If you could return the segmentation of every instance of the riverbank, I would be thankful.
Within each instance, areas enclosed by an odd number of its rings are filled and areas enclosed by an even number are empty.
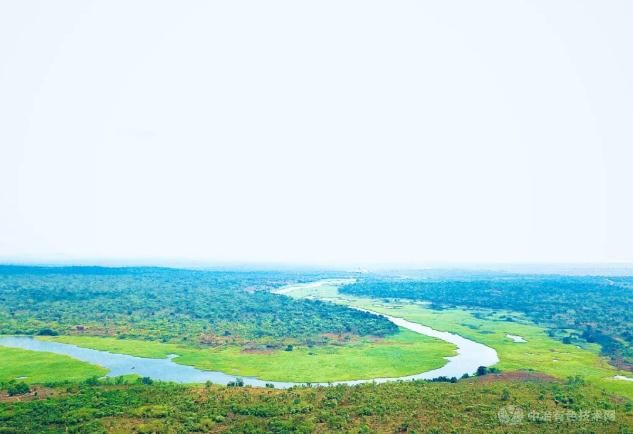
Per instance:
[[[578,376],[607,390],[633,399],[633,383],[614,378],[614,376],[626,376],[630,373],[616,370],[600,353],[600,346],[591,343],[584,348],[565,344],[548,336],[547,331],[516,313],[507,311],[452,309],[436,310],[430,309],[426,303],[417,301],[393,299],[379,299],[360,297],[339,293],[335,286],[325,284],[320,287],[297,286],[297,291],[287,291],[288,295],[300,298],[315,298],[405,319],[418,324],[424,324],[436,330],[448,331],[493,348],[497,351],[500,361],[496,366],[503,371],[516,371],[539,372],[563,380],[573,376]],[[508,338],[507,334],[522,337],[526,342],[518,343]],[[507,317],[512,317],[514,321],[508,321]]]
[[[458,378],[475,372],[479,366],[491,366],[499,361],[494,349],[451,333],[437,331],[401,318],[386,316],[388,320],[399,326],[401,330],[394,336],[378,339],[364,339],[344,345],[332,345],[309,347],[293,347],[291,351],[246,352],[240,347],[201,348],[147,341],[107,338],[74,336],[42,337],[37,340],[26,338],[0,338],[0,344],[19,347],[23,349],[62,354],[107,368],[111,376],[136,374],[162,380],[189,383],[210,381],[221,384],[227,384],[239,376],[248,384],[261,387],[268,381],[279,387],[289,387],[294,384],[307,383],[354,383],[370,381],[382,382],[400,379],[433,379],[441,376]],[[292,294],[331,289],[347,282],[340,279],[327,279],[278,289],[278,294]]]
[[[41,338],[41,343],[69,344],[85,348],[123,355],[162,360],[172,353],[179,356],[173,359],[174,364],[185,365],[206,371],[220,371],[232,376],[226,381],[232,381],[234,376],[253,377],[273,381],[305,383],[328,382],[347,380],[364,380],[382,377],[400,377],[436,369],[446,364],[445,358],[455,354],[455,347],[451,344],[406,330],[402,330],[394,336],[375,340],[369,339],[342,345],[330,345],[318,347],[296,347],[291,351],[278,350],[259,353],[245,352],[240,347],[202,348],[148,341],[93,337],[66,336]],[[216,377],[215,382],[222,383],[221,379]]]

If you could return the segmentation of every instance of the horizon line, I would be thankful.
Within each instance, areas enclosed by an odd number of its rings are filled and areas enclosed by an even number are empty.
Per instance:
[[[522,268],[524,273],[532,268],[553,269],[567,268],[566,272],[577,271],[602,270],[629,269],[628,273],[633,273],[633,262],[527,262],[439,262],[383,262],[335,263],[272,261],[238,261],[200,260],[165,258],[128,259],[130,258],[110,259],[101,258],[67,259],[39,258],[0,258],[0,266],[66,267],[132,268],[137,267],[194,269],[215,268],[232,269],[250,268],[271,270],[278,269],[304,269],[363,272],[389,270],[415,271],[432,270],[506,271],[518,271]],[[564,269],[557,272],[564,273]]]

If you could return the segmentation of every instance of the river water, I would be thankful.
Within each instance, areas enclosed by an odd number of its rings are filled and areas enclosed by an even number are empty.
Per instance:
[[[144,358],[79,347],[74,345],[48,341],[41,341],[31,337],[19,336],[0,337],[0,345],[4,346],[66,355],[82,361],[101,366],[108,370],[107,376],[112,377],[133,374],[158,380],[182,383],[203,383],[208,381],[224,385],[236,380],[236,376],[217,371],[207,371],[176,363],[177,355],[171,355],[163,359]],[[384,315],[388,320],[401,327],[428,336],[440,339],[453,344],[458,348],[455,356],[447,357],[447,363],[440,368],[404,377],[363,379],[328,383],[311,383],[315,385],[357,384],[369,382],[381,383],[389,381],[423,379],[432,379],[442,376],[460,378],[464,373],[473,374],[479,366],[491,366],[500,361],[494,349],[452,333],[439,331],[423,325],[411,322],[401,318]],[[272,381],[250,377],[241,377],[246,385],[264,387],[268,382],[278,388],[286,388],[306,383],[299,383]],[[318,285],[317,281],[311,285]],[[286,288],[283,292],[290,292]]]

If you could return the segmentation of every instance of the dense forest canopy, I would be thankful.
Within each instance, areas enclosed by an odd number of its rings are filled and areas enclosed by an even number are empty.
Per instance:
[[[49,268],[0,266],[0,334],[81,334],[140,338],[214,345],[225,343],[265,342],[276,343],[288,339],[303,343],[321,343],[335,335],[383,336],[397,332],[396,326],[379,316],[320,301],[298,300],[264,291],[290,283],[327,277],[327,274],[260,271],[206,271],[159,268],[117,268],[83,267]]]
[[[441,277],[417,278],[370,277],[342,287],[341,292],[354,295],[388,298],[401,298],[430,301],[434,308],[454,307],[459,306],[496,309],[505,309],[523,313],[529,318],[550,328],[552,334],[571,344],[576,339],[599,343],[605,353],[621,366],[629,367],[633,360],[633,277],[570,276],[548,275],[530,275],[479,273],[474,275],[461,274],[457,277],[448,275]]]

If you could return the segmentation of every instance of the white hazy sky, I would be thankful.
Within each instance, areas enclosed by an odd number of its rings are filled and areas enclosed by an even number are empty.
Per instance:
[[[154,260],[324,263],[553,262],[633,262],[633,1],[550,1],[256,0],[160,1],[22,1],[0,0],[0,260]]]

